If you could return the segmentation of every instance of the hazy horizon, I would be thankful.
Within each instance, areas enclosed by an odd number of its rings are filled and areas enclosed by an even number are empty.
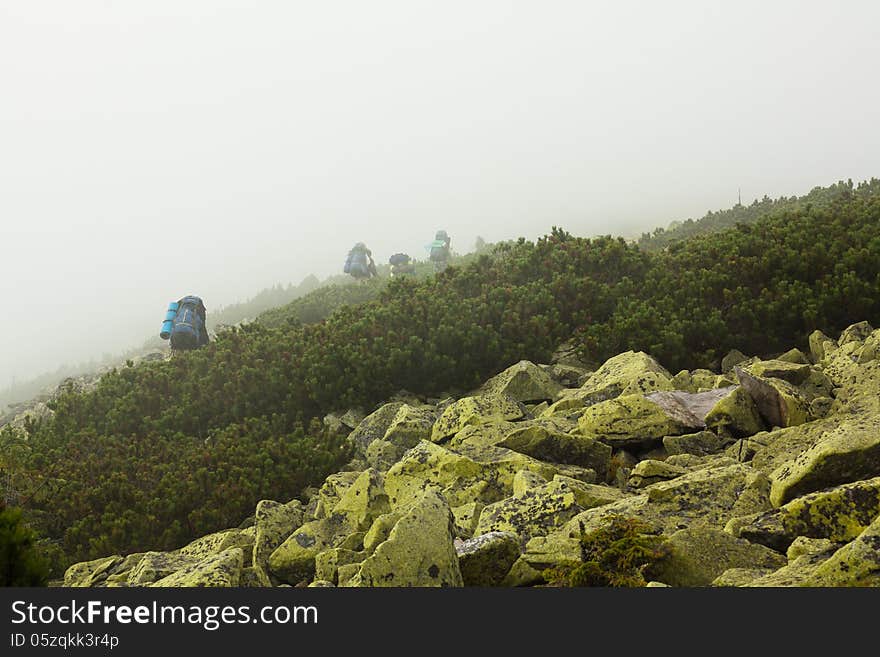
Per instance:
[[[189,293],[202,295],[210,312],[252,296],[265,287],[338,274],[353,242],[367,242],[379,263],[398,250],[421,259],[437,228],[449,231],[454,251],[470,251],[478,235],[491,242],[546,234],[554,224],[579,235],[629,234],[735,205],[740,188],[744,205],[756,198],[803,195],[816,186],[880,176],[880,87],[876,83],[880,6],[870,2],[725,2],[615,3],[493,1],[430,3],[417,0],[325,3],[194,1],[130,3],[7,0],[0,5],[0,213],[4,248],[0,263],[6,317],[0,332],[0,388],[53,369],[137,346],[159,329],[167,302]]]

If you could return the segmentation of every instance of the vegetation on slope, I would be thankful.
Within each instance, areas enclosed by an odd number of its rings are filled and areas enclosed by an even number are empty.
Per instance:
[[[24,522],[21,510],[7,507],[0,501],[0,587],[13,586],[38,586],[45,585],[49,574],[49,564],[37,548],[35,534]]]
[[[323,322],[280,321],[273,327],[258,322],[227,332],[206,348],[165,361],[124,368],[105,376],[94,393],[66,392],[55,403],[56,417],[31,427],[27,452],[14,471],[34,522],[76,559],[139,549],[174,547],[191,538],[237,523],[262,497],[288,499],[336,468],[346,458],[344,442],[322,433],[313,421],[329,411],[355,406],[369,408],[401,388],[429,396],[470,388],[520,358],[545,362],[560,342],[576,334],[586,356],[597,362],[628,348],[647,350],[671,367],[715,366],[729,347],[761,355],[786,347],[791,335],[802,335],[816,327],[833,334],[854,320],[880,317],[880,180],[851,189],[826,205],[789,210],[720,234],[702,236],[654,255],[614,238],[580,239],[557,229],[534,244],[520,239],[429,279],[394,279],[379,288],[375,300],[340,307]],[[3,431],[0,440],[13,440],[12,431]]]
[[[729,209],[718,211],[710,211],[702,218],[695,220],[674,221],[666,228],[658,227],[652,232],[643,233],[638,241],[638,245],[645,250],[658,251],[684,240],[700,235],[715,233],[731,228],[740,223],[753,223],[774,212],[787,211],[798,211],[808,206],[823,207],[835,202],[852,192],[853,186],[852,181],[838,183],[827,187],[816,187],[807,194],[801,197],[796,196],[773,199],[765,195],[760,201],[754,200],[752,204],[746,206],[739,204]]]

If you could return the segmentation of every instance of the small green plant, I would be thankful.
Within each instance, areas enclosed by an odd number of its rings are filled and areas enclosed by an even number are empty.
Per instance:
[[[0,586],[45,586],[49,573],[49,565],[36,546],[36,535],[23,523],[21,510],[5,507],[0,502]]]
[[[544,570],[543,575],[549,586],[578,587],[645,587],[644,571],[662,558],[661,537],[650,534],[651,528],[642,521],[622,516],[613,516],[605,527],[584,535],[581,540],[582,562],[573,562]]]

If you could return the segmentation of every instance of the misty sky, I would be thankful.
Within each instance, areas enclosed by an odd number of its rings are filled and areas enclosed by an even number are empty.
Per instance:
[[[366,241],[380,263],[401,249],[420,259],[437,228],[448,230],[455,250],[470,251],[478,234],[490,241],[524,236],[533,240],[557,224],[578,235],[628,233],[732,205],[741,186],[744,203],[757,197],[799,194],[840,179],[880,177],[880,2],[723,2],[399,1],[305,2],[0,0],[0,276],[4,317],[0,327],[0,386],[69,363],[134,346],[159,330],[167,302],[190,292],[202,295],[209,310],[249,297],[265,286],[338,273],[353,242]]]

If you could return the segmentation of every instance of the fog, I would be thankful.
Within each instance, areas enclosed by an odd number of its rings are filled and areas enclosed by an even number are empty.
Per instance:
[[[158,0],[148,2],[0,0],[0,277],[5,320],[0,325],[0,386],[59,366],[137,345],[158,332],[167,302],[189,293],[200,294],[210,310],[248,298],[266,286],[339,273],[352,243],[364,240],[380,263],[399,250],[424,259],[424,247],[441,227],[451,234],[453,251],[470,251],[476,239],[538,238],[556,224],[578,235],[629,234],[735,204],[740,187],[744,204],[763,196],[804,194],[817,185],[880,175],[880,86],[878,82],[880,7],[876,2],[633,2],[489,1],[253,2]]]

